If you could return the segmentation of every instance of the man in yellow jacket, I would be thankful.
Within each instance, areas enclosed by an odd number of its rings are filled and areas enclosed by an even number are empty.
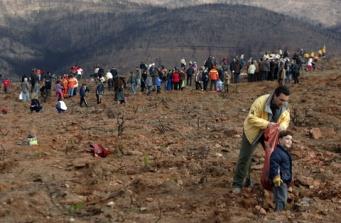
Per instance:
[[[281,86],[276,88],[272,94],[269,94],[258,97],[251,106],[249,113],[244,122],[243,133],[239,157],[236,167],[233,182],[233,193],[240,193],[243,186],[250,186],[251,182],[250,175],[250,170],[252,154],[259,143],[260,143],[264,146],[264,139],[263,134],[265,129],[277,123],[280,123],[280,130],[285,130],[288,128],[290,121],[290,113],[288,107],[288,103],[290,92],[288,88],[284,86]]]

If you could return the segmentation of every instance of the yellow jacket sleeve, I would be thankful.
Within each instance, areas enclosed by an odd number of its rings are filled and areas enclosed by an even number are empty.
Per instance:
[[[269,121],[265,118],[268,118],[265,116],[264,118],[264,100],[263,100],[260,98],[258,98],[251,106],[249,113],[246,120],[247,124],[258,128],[263,129],[267,128]],[[265,114],[267,115],[266,112]]]

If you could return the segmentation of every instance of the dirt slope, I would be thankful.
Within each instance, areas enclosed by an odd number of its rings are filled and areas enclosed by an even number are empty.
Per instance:
[[[78,107],[78,97],[66,101],[70,111],[58,115],[54,109],[54,97],[44,105],[44,112],[31,114],[26,105],[15,100],[17,92],[8,95],[0,94],[1,108],[7,109],[9,113],[0,115],[0,180],[0,222],[165,222],[169,223],[190,222],[336,222],[340,219],[341,187],[340,171],[341,81],[338,71],[329,66],[328,69],[304,76],[300,85],[291,86],[292,96],[290,100],[292,117],[291,130],[295,133],[294,163],[294,181],[289,210],[277,216],[273,211],[269,193],[264,193],[259,184],[259,176],[262,165],[262,148],[258,148],[253,163],[253,177],[256,183],[253,190],[246,189],[242,196],[234,196],[231,192],[231,184],[234,166],[239,152],[238,148],[242,131],[242,123],[253,100],[258,96],[269,92],[275,87],[275,83],[266,82],[240,85],[237,92],[235,87],[227,97],[211,92],[206,93],[188,90],[161,94],[148,97],[144,95],[129,96],[126,106],[119,106],[112,101],[113,95],[107,91],[102,105],[96,106],[93,89],[90,95],[90,108]],[[95,158],[84,150],[89,147],[89,143],[101,143],[112,150],[112,154],[105,158]],[[29,132],[38,136],[39,145],[30,147],[23,143]],[[118,137],[117,117],[124,117],[124,128],[122,136]],[[309,133],[310,128],[320,128],[321,135],[320,139],[312,139]]]

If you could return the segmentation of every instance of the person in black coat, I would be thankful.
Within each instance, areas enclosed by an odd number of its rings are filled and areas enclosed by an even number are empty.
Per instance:
[[[290,154],[288,151],[292,146],[292,134],[288,131],[284,131],[279,133],[279,143],[273,152],[270,157],[270,168],[269,175],[270,179],[273,183],[273,187],[272,192],[273,190],[274,199],[276,207],[275,206],[275,211],[281,211],[285,209],[287,201],[288,195],[288,187],[292,180],[292,159]]]
[[[31,112],[35,111],[36,112],[40,112],[42,109],[42,107],[38,99],[34,98],[31,100],[30,110]]]

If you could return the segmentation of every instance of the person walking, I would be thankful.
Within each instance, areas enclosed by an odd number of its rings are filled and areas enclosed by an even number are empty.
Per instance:
[[[84,107],[83,106],[84,103],[87,108],[88,106],[88,104],[86,99],[87,93],[88,91],[89,93],[89,90],[85,83],[83,83],[81,87],[79,92],[80,98],[80,107]]]
[[[103,96],[104,94],[104,86],[103,81],[100,81],[96,87],[96,94],[97,104],[100,104]]]
[[[28,78],[24,78],[24,80],[21,84],[21,91],[22,97],[22,101],[27,102],[30,100],[30,93],[29,95],[30,90],[30,86],[28,82]]]

